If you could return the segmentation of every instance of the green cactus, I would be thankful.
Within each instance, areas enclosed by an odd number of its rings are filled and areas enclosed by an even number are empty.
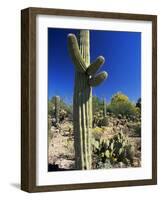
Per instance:
[[[56,123],[59,123],[59,119],[60,107],[60,97],[59,96],[55,96],[55,115]]]
[[[91,65],[90,62],[90,44],[89,37],[90,39],[90,34],[88,30],[80,30],[79,35],[79,46],[76,37],[73,33],[68,35],[68,46],[70,55],[75,66],[75,81],[73,101],[73,119],[74,129],[75,145],[76,169],[91,169],[92,165],[92,161],[91,154],[92,154],[91,147],[91,139],[92,117],[92,86],[94,87],[98,85],[104,81],[107,77],[107,72],[102,72],[96,75],[96,73],[100,67],[104,62],[104,58],[101,56],[96,59]]]
[[[128,138],[124,133],[123,135],[122,131],[116,135],[112,138],[106,140],[101,138],[99,140],[93,139],[92,143],[93,149],[93,153],[98,156],[99,160],[101,157],[101,161],[104,163],[108,161],[113,165],[120,163],[124,163],[126,166],[131,165],[132,167],[133,163],[133,159],[135,154],[135,150],[133,145],[129,144]]]

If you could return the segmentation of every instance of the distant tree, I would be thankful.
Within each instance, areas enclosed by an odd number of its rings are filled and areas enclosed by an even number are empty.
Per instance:
[[[114,94],[111,99],[111,102],[112,104],[117,103],[123,103],[126,102],[124,103],[129,102],[129,100],[128,96],[127,96],[120,92],[119,92],[115,94]]]
[[[114,113],[117,117],[120,114],[126,116],[133,116],[133,117],[138,115],[138,111],[135,106],[136,105],[132,103],[126,95],[120,92],[116,93],[116,94],[112,96],[110,104],[107,106],[107,110],[112,113]]]
[[[137,107],[141,109],[141,97],[137,100],[136,107]]]

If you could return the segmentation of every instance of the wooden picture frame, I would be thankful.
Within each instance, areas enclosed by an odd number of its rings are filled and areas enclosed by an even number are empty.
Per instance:
[[[120,13],[100,12],[90,11],[68,10],[57,9],[39,8],[28,8],[21,11],[21,189],[28,192],[42,192],[51,191],[68,190],[87,189],[102,188],[117,187],[130,186],[149,185],[153,185],[157,184],[157,16],[151,15]],[[36,64],[36,17],[39,15],[53,16],[52,15],[65,17],[70,16],[74,17],[93,18],[93,20],[99,18],[103,20],[107,19],[124,20],[147,21],[152,23],[152,131],[152,168],[152,176],[150,179],[132,180],[111,181],[105,182],[80,183],[72,184],[50,185],[44,185],[38,186],[36,183],[36,176],[37,172],[36,165],[36,139],[37,141],[36,134],[36,79],[37,75]]]

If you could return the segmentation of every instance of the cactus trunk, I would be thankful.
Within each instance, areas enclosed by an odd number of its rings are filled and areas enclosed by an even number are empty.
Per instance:
[[[75,66],[75,81],[73,101],[73,123],[74,127],[75,159],[75,163],[76,169],[92,169],[91,148],[91,139],[92,117],[92,86],[96,86],[105,80],[107,76],[107,72],[102,72],[95,75],[99,68],[104,62],[104,58],[101,56],[96,59],[91,65],[90,62],[90,47],[89,34],[90,34],[88,30],[80,30],[79,37],[79,46],[76,37],[73,33],[68,35],[68,46],[70,55]]]
[[[79,169],[91,169],[91,155],[90,130],[92,127],[92,89],[90,85],[88,83],[88,76],[84,73],[77,71],[76,70],[75,75],[75,81],[74,96],[73,103],[74,101],[73,108],[74,129],[75,139],[75,148],[76,164],[76,168]],[[79,44],[80,50],[82,57],[87,65],[89,65],[90,61],[90,56],[89,35],[89,31],[83,30],[81,30],[79,36]]]

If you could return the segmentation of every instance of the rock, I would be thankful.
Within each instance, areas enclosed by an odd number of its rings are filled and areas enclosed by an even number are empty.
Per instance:
[[[122,115],[120,113],[118,116],[118,119],[122,119]]]
[[[133,160],[133,166],[136,167],[140,167],[141,165],[140,159],[135,157]]]
[[[75,162],[76,161],[64,159],[60,159],[58,160],[54,163],[60,167],[58,168],[69,169],[74,168]]]

